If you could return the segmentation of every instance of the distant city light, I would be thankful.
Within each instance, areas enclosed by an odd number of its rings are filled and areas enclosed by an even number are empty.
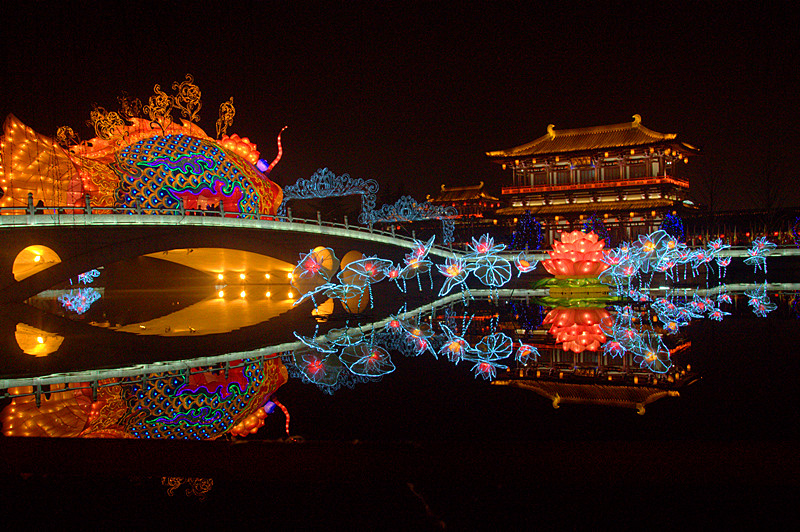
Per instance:
[[[221,298],[225,297],[224,296],[224,291],[220,290],[218,293],[218,297]]]
[[[220,280],[223,280],[224,279],[224,275],[221,273],[216,277]]]
[[[241,290],[240,295],[241,298],[245,298],[246,296],[246,291],[242,291]]]

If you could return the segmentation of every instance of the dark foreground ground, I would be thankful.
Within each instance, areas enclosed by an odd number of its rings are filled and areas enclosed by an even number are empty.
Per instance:
[[[535,529],[555,530],[640,529],[748,529],[791,522],[798,517],[795,492],[800,482],[800,459],[795,442],[642,441],[522,442],[473,443],[453,442],[393,443],[325,442],[223,442],[20,439],[0,439],[0,474],[4,523],[18,523],[26,529],[48,524],[62,528],[75,524],[94,529],[107,526],[116,529],[203,529],[220,526],[257,526],[262,529],[432,530]],[[189,478],[214,479],[206,494],[192,493]],[[179,477],[183,482],[170,496],[162,478]]]

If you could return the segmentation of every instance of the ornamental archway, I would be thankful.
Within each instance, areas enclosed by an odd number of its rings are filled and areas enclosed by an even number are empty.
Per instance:
[[[293,185],[286,186],[283,190],[283,200],[278,210],[278,216],[286,216],[290,201],[303,200],[315,200],[331,198],[344,198],[357,195],[361,195],[361,210],[358,216],[358,222],[362,224],[369,224],[369,215],[375,208],[376,196],[379,186],[375,180],[366,180],[358,178],[351,178],[347,173],[338,176],[327,168],[317,170],[309,179],[300,179]]]

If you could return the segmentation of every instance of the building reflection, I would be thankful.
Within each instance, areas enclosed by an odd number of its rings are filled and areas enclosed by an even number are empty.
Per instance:
[[[662,373],[652,371],[642,360],[640,354],[632,350],[615,350],[614,342],[607,335],[619,319],[619,312],[600,307],[559,306],[550,310],[542,321],[542,327],[527,332],[531,344],[537,348],[540,356],[501,373],[492,384],[516,387],[532,391],[552,401],[553,407],[558,408],[563,404],[589,404],[636,409],[639,414],[644,414],[646,405],[665,397],[679,397],[681,388],[695,382],[698,377],[687,363],[684,367],[671,363],[668,369]],[[668,359],[674,361],[674,355],[688,355],[691,349],[691,342],[683,336],[672,337]],[[639,322],[638,328],[661,338],[664,333],[648,323]],[[573,304],[578,305],[582,302],[573,300]]]
[[[644,414],[646,405],[664,397],[679,397],[681,388],[697,380],[698,376],[692,372],[690,364],[681,369],[675,366],[666,374],[656,374],[640,368],[630,353],[617,360],[601,353],[586,351],[579,353],[565,352],[559,348],[539,348],[541,357],[538,361],[510,370],[499,376],[492,384],[510,386],[530,390],[552,401],[553,407],[558,409],[561,404],[591,404],[636,409],[638,413]],[[688,342],[683,349],[691,348]]]
[[[556,409],[565,404],[590,404],[634,409],[643,415],[646,405],[664,397],[678,397],[682,388],[698,379],[687,362],[691,344],[684,333],[669,335],[645,311],[592,299],[574,300],[530,299],[502,302],[490,299],[477,299],[464,306],[460,295],[454,295],[448,304],[385,318],[366,326],[337,328],[338,322],[324,324],[331,329],[318,336],[297,336],[297,347],[231,362],[214,362],[189,369],[158,372],[157,365],[146,371],[119,372],[116,376],[95,381],[34,387],[20,386],[9,389],[10,401],[0,415],[5,436],[142,438],[211,440],[223,437],[244,437],[257,432],[280,404],[273,395],[292,375],[329,393],[343,386],[376,381],[394,370],[393,355],[416,357],[426,353],[472,364],[472,373],[494,383],[530,390],[550,400]],[[667,352],[657,354],[664,367],[656,371],[648,356],[661,348]],[[633,336],[627,349],[618,349],[620,331]],[[520,356],[523,347],[537,350],[536,356]],[[33,338],[37,331],[23,331]],[[459,350],[447,350],[456,344]]]

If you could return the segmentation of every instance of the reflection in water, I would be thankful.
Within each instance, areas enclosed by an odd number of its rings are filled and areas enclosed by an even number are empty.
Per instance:
[[[43,397],[33,395],[31,387],[11,388],[12,402],[1,412],[4,434],[10,436],[155,438],[217,439],[227,432],[244,435],[257,429],[274,407],[269,401],[271,396],[287,379],[286,369],[277,357],[243,361],[237,365],[209,369],[197,368],[187,373],[175,372],[101,381],[93,389],[85,383],[55,386]]]
[[[89,284],[93,283],[94,279],[95,279],[101,275],[100,271],[96,269],[91,270],[78,275],[78,284]]]
[[[760,317],[765,317],[768,313],[773,311],[777,308],[776,304],[772,302],[766,292],[766,281],[763,285],[747,291],[745,293],[748,299],[748,304],[756,315]]]
[[[140,335],[172,337],[194,335],[198,336],[226,333],[265,322],[290,310],[294,302],[287,281],[272,283],[263,268],[282,268],[282,262],[250,253],[238,252],[224,260],[217,249],[199,249],[189,253],[180,249],[156,259],[151,257],[113,265],[105,269],[106,274],[101,277],[97,269],[78,276],[83,284],[97,280],[96,286],[74,287],[70,281],[68,286],[43,292],[27,301],[30,305],[54,314],[120,332]],[[216,270],[224,265],[243,269],[245,265],[262,268],[241,273],[217,274]],[[188,268],[187,263],[202,269],[202,274]],[[235,284],[222,284],[228,280]]]
[[[56,352],[64,340],[63,336],[45,331],[41,329],[22,323],[17,323],[15,333],[15,340],[22,351],[26,354],[38,357],[42,357]]]
[[[571,351],[578,353],[585,351],[597,351],[606,340],[602,327],[604,323],[608,329],[612,322],[610,314],[603,308],[590,307],[580,308],[567,308],[559,307],[551,310],[543,320],[543,324],[552,324],[549,333],[555,337],[557,343],[561,344],[564,351]]]
[[[243,436],[256,432],[279,403],[271,396],[292,375],[327,392],[381,379],[397,369],[392,353],[414,358],[428,354],[458,364],[464,361],[474,376],[498,383],[530,389],[551,399],[555,408],[568,401],[632,407],[643,413],[645,405],[661,397],[678,395],[678,389],[696,378],[686,360],[677,366],[672,357],[688,355],[690,344],[684,330],[695,319],[722,320],[732,309],[731,291],[719,282],[729,264],[721,242],[711,242],[707,248],[691,250],[662,230],[614,249],[603,251],[603,242],[592,235],[566,234],[547,264],[562,276],[550,289],[528,292],[521,288],[507,292],[526,298],[499,306],[499,289],[512,281],[511,261],[497,254],[504,249],[487,236],[473,241],[468,254],[435,266],[427,257],[433,241],[417,242],[401,264],[352,252],[340,263],[331,248],[319,247],[304,255],[289,277],[299,295],[296,299],[251,298],[252,287],[231,288],[207,287],[212,293],[168,312],[151,310],[148,320],[94,320],[90,322],[120,332],[169,336],[219,333],[262,322],[296,307],[293,319],[317,320],[314,335],[294,333],[297,343],[242,360],[241,366],[199,366],[187,372],[173,371],[75,384],[43,392],[19,386],[9,391],[14,397],[3,413],[4,432],[9,435],[215,439],[224,434]],[[359,313],[374,306],[373,286],[387,279],[394,281],[394,292],[412,296],[405,281],[416,278],[419,294],[439,301],[381,319]],[[755,314],[762,317],[775,308],[763,284],[745,293]],[[517,279],[533,270],[535,259],[520,255],[512,262],[518,269]],[[694,289],[652,288],[653,280],[690,283],[699,280]],[[599,271],[601,281],[615,288],[611,294],[585,273]],[[567,261],[584,276],[576,280],[565,276]],[[488,289],[468,288],[467,280],[475,279]],[[337,299],[346,313],[337,317],[333,302]],[[420,282],[420,272],[431,276],[430,285]],[[314,296],[326,296],[321,305]],[[21,330],[31,338],[36,332]]]
[[[58,301],[64,309],[70,312],[74,312],[79,315],[85,313],[91,306],[95,302],[101,298],[101,294],[92,287],[87,287],[68,291],[58,296]]]
[[[225,333],[260,323],[287,312],[294,302],[283,293],[266,295],[251,289],[249,295],[247,290],[233,291],[223,291],[199,302],[166,315],[145,321],[112,327],[116,331],[145,335],[171,336],[206,335]]]
[[[4,435],[9,436],[64,437],[77,437],[85,430],[92,407],[91,395],[84,389],[72,389],[65,385],[54,385],[49,396],[37,401],[30,387],[9,389],[9,394],[21,396],[14,397],[11,402],[1,413]]]

